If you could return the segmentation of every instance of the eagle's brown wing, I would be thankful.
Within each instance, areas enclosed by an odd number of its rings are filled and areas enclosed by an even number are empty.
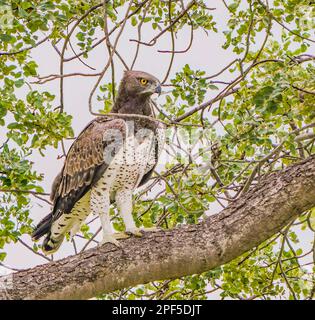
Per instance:
[[[99,179],[106,170],[112,157],[117,153],[123,142],[126,136],[126,122],[122,119],[113,119],[105,117],[99,117],[89,123],[72,145],[69,150],[62,171],[58,174],[53,183],[51,195],[51,199],[53,203],[53,210],[38,223],[32,234],[32,238],[35,240],[50,232],[51,226],[60,216],[71,211],[77,201],[83,197]]]
[[[59,218],[61,214],[70,212],[77,201],[86,194],[104,173],[108,166],[108,161],[104,161],[104,151],[106,147],[115,142],[115,150],[117,153],[117,144],[123,140],[126,134],[126,125],[124,119],[111,119],[104,117],[100,117],[90,122],[86,127],[72,145],[66,157],[65,163],[61,172],[56,178],[53,184],[51,196],[54,206],[52,217],[52,222]],[[123,139],[119,140],[120,136]]]

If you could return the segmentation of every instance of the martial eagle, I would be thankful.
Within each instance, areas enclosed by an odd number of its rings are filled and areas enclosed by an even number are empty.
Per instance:
[[[42,245],[43,252],[47,254],[53,253],[60,247],[66,234],[75,235],[90,213],[99,215],[102,227],[103,235],[102,243],[109,242],[119,246],[118,240],[128,233],[140,236],[141,232],[136,226],[132,216],[132,195],[135,189],[147,182],[157,164],[158,158],[161,152],[164,138],[164,126],[153,118],[151,94],[156,93],[161,94],[161,86],[159,80],[150,74],[139,71],[127,71],[121,81],[116,100],[111,113],[118,113],[114,117],[102,116],[98,117],[89,123],[70,147],[62,169],[55,179],[52,187],[51,198],[53,205],[52,211],[39,222],[32,235],[34,241],[46,235]],[[109,211],[110,205],[115,202],[124,222],[126,230],[125,234],[114,233],[111,227]]]

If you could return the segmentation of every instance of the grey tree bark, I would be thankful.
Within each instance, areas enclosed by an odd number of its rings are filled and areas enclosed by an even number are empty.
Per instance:
[[[315,206],[315,155],[301,162],[288,167],[282,171],[276,172],[266,176],[253,188],[218,214],[209,217],[197,225],[186,225],[170,230],[147,233],[141,238],[132,238],[124,240],[122,249],[117,248],[110,244],[88,250],[80,254],[13,274],[12,283],[4,290],[0,291],[0,299],[85,299],[126,287],[149,282],[149,281],[176,278],[187,275],[198,274],[228,262],[264,241],[279,231],[287,224],[300,214]]]

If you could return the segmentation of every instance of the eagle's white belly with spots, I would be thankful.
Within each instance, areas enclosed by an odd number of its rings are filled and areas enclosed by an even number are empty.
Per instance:
[[[155,155],[153,133],[152,136],[146,137],[140,143],[133,135],[127,138],[123,148],[122,147],[114,158],[113,158],[104,174],[93,188],[98,194],[108,193],[111,199],[115,198],[116,194],[122,190],[124,191],[128,190],[132,191],[136,189],[145,174],[153,168],[156,160]]]
[[[103,175],[92,189],[91,194],[91,212],[100,216],[103,234],[103,238],[102,242],[111,242],[117,244],[117,240],[113,238],[113,231],[111,227],[109,212],[110,200],[114,199],[120,214],[123,219],[125,226],[126,232],[137,233],[137,228],[132,216],[132,196],[133,192],[139,184],[144,174],[154,165],[147,167],[153,154],[154,156],[154,136],[152,131],[152,134],[140,140],[135,139],[134,136],[128,136],[124,145],[113,159]]]

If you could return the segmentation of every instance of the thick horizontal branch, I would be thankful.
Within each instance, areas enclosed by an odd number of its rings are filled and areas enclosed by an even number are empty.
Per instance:
[[[147,233],[141,238],[132,238],[122,241],[122,249],[117,248],[110,244],[88,250],[80,254],[33,268],[14,273],[11,285],[4,291],[0,291],[0,298],[21,299],[85,299],[95,297],[96,295],[155,280],[170,279],[193,274],[198,274],[216,267],[228,262],[261,243],[279,231],[301,213],[315,206],[315,155],[297,164],[290,166],[283,170],[268,175],[261,179],[260,183],[231,204],[218,214],[209,217],[197,225],[186,225],[170,230],[163,230],[151,233]]]

